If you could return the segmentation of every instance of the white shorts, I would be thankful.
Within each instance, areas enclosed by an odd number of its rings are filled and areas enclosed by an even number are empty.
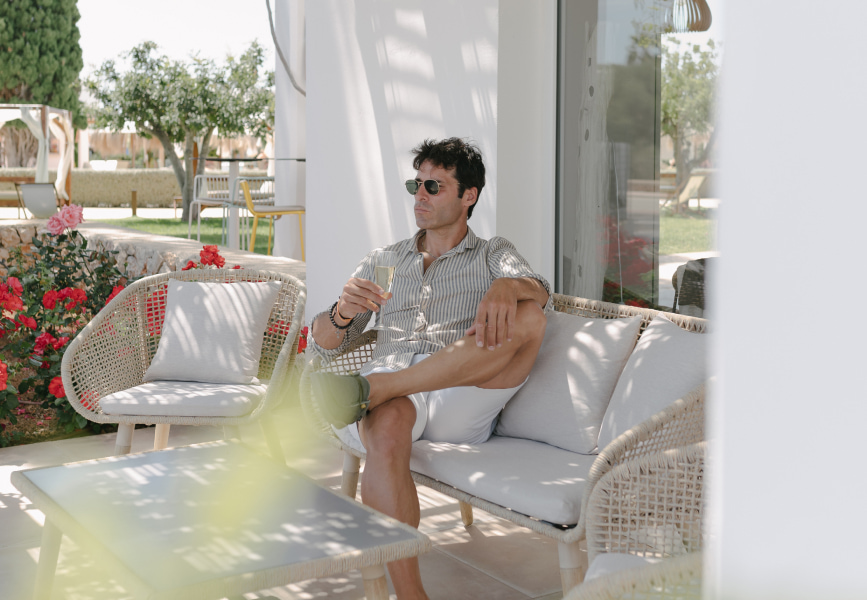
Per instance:
[[[461,444],[479,444],[487,441],[494,429],[497,417],[505,405],[524,384],[526,380],[518,386],[506,389],[485,389],[472,386],[453,387],[431,392],[421,392],[408,396],[416,408],[416,419],[412,432],[412,441],[423,440]],[[356,422],[342,429],[335,429],[339,438],[352,447],[363,451]],[[411,365],[419,363],[430,355],[426,354],[414,355]],[[393,368],[379,367],[374,369],[369,373],[394,372]]]

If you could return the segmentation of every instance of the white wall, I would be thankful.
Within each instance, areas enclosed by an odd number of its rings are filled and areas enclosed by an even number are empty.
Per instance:
[[[511,240],[531,265],[553,285],[555,272],[554,255],[556,154],[557,0],[499,0],[498,129],[497,135],[498,183],[496,233]]]
[[[306,98],[294,89],[275,48],[276,107],[275,124],[275,158],[280,159],[306,157]],[[303,90],[306,85],[305,24],[305,0],[285,0],[273,3],[276,35],[281,49],[292,70],[292,74]],[[306,163],[286,160],[276,160],[273,164],[277,194],[276,205],[306,205]],[[300,238],[298,230],[298,216],[285,216],[275,222],[275,235],[273,255],[302,259]]]
[[[307,54],[308,92],[307,117],[308,319],[334,301],[357,263],[369,250],[410,236],[416,231],[411,200],[402,183],[413,175],[410,150],[425,138],[470,137],[481,147],[487,167],[487,183],[469,224],[478,235],[488,238],[495,233],[497,222],[497,90],[498,0],[426,2],[422,0],[318,0],[307,4]]]
[[[716,445],[712,513],[723,526],[716,529],[708,566],[715,578],[711,596],[720,599],[864,599],[867,595],[864,563],[867,534],[867,483],[864,466],[867,407],[863,382],[867,321],[862,317],[867,291],[863,270],[867,208],[861,177],[867,163],[867,113],[864,109],[867,4],[846,0],[819,10],[815,3],[768,0],[731,0],[726,6],[726,44],[722,78],[722,199],[719,240],[723,258],[718,279],[717,361],[724,373],[710,421]]]

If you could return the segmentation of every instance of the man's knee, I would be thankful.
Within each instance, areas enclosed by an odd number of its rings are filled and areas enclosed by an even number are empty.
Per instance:
[[[544,337],[547,320],[543,309],[537,302],[530,300],[525,300],[518,303],[515,326],[516,332],[523,337],[525,341],[536,340],[540,340]]]
[[[363,442],[369,454],[391,455],[401,447],[411,445],[411,432],[416,419],[416,410],[414,405],[406,396],[393,399],[378,406],[367,415],[362,422],[363,436]]]

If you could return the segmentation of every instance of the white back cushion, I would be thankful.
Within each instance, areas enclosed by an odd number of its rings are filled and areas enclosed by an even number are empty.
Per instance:
[[[545,338],[528,381],[505,406],[496,429],[497,435],[535,440],[575,452],[590,454],[595,452],[600,425],[619,376],[635,344],[641,321],[640,317],[621,319],[595,319],[555,312],[548,315]]]
[[[242,282],[224,283],[179,281],[172,278],[168,284],[165,318],[157,351],[144,377],[144,381],[166,380],[248,384],[258,382],[257,376],[264,332],[281,286],[280,282]]]
[[[666,407],[704,382],[707,377],[707,357],[708,335],[688,332],[659,314],[651,322],[641,336],[621,375],[604,416],[598,439],[598,448],[603,449],[618,436]]]

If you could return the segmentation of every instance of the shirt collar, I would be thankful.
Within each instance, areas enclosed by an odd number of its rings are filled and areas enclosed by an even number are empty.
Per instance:
[[[445,254],[457,254],[476,247],[479,243],[479,239],[468,225],[467,233],[458,245]],[[414,236],[406,241],[408,242],[405,252],[417,253],[418,249],[419,241],[425,230],[420,229]]]

